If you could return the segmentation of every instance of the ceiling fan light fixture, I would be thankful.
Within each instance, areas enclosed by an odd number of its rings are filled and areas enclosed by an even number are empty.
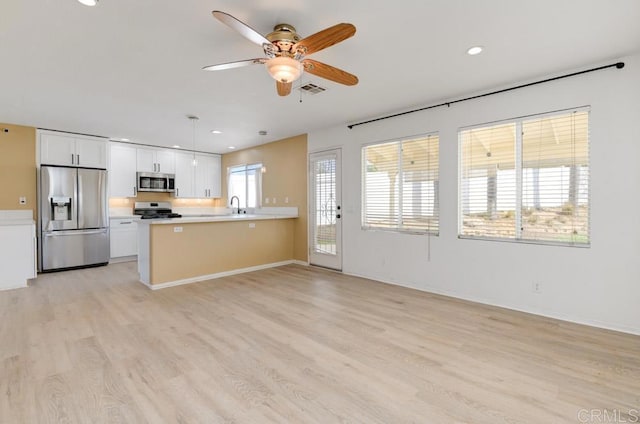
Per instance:
[[[270,75],[277,81],[284,83],[290,83],[298,79],[302,73],[302,64],[297,60],[284,56],[272,58],[266,61],[265,65]]]
[[[95,6],[97,5],[99,0],[77,0],[82,4],[88,6]]]

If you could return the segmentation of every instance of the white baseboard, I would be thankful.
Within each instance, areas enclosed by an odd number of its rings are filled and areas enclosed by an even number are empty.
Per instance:
[[[392,285],[394,285],[439,295],[463,300],[475,303],[516,311],[572,323],[577,324],[635,335],[640,335],[640,328],[636,328],[613,323],[602,322],[597,320],[577,318],[553,311],[538,310],[518,305],[508,305],[485,298],[476,298],[449,291],[432,288],[420,288],[413,286],[404,284],[394,281],[384,280],[354,273],[348,273],[344,272],[344,274]]]
[[[302,265],[304,266],[309,264],[302,261],[294,260],[288,260],[279,262],[260,265],[212,274],[199,276],[157,284],[148,284],[140,280],[140,282],[151,289],[156,290],[182,285],[194,283],[223,277],[246,273],[293,264]]]
[[[134,256],[130,256],[120,257],[110,258],[109,263],[115,263],[130,262],[137,261],[137,255],[132,255]]]
[[[27,288],[28,286],[27,282],[25,282],[25,283],[13,286],[4,287],[0,287],[0,291],[10,290],[22,288]]]

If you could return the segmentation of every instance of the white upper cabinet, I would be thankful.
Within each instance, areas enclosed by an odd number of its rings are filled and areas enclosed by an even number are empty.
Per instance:
[[[213,198],[217,198],[221,197],[221,157],[218,155],[210,155],[196,154],[197,165],[195,168],[195,197]]]
[[[219,155],[199,154],[195,154],[196,165],[193,164],[194,157],[193,153],[185,153],[176,153],[176,170],[175,174],[176,182],[176,186],[175,197],[186,198],[219,198],[221,195],[221,158]]]
[[[136,148],[125,144],[110,142],[110,149],[109,187],[110,193],[110,197],[136,197]]]
[[[182,152],[175,152],[175,190],[174,194],[176,198],[190,198],[194,197],[194,177],[193,154]]]
[[[144,172],[174,174],[175,172],[175,154],[173,151],[166,149],[138,148],[137,151],[137,172]]]
[[[106,169],[107,165],[107,144],[106,140],[102,138],[65,133],[48,131],[39,131],[40,164],[45,165],[57,165],[77,167],[100,168]]]

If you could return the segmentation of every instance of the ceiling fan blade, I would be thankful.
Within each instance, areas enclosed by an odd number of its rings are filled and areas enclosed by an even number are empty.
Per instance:
[[[223,70],[242,67],[247,66],[254,64],[261,64],[265,63],[266,59],[260,58],[251,59],[213,65],[203,67],[202,70],[213,71]]]
[[[356,31],[356,29],[354,25],[347,23],[341,23],[323,30],[305,38],[300,41],[293,46],[292,51],[302,48],[305,52],[304,54],[308,55],[316,52],[336,44],[354,35]]]
[[[342,70],[326,64],[310,59],[304,59],[302,62],[305,72],[345,85],[356,85],[358,82],[358,78],[354,75]]]
[[[286,96],[290,94],[292,89],[292,84],[293,83],[289,82],[284,83],[279,81],[276,81],[278,95],[282,96]]]
[[[246,38],[256,44],[263,46],[265,43],[270,45],[272,43],[262,35],[241,21],[231,15],[221,11],[214,10],[212,13],[214,17],[231,28],[238,32]]]

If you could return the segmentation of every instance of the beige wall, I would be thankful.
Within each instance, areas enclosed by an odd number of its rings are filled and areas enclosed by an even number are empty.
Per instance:
[[[227,271],[292,260],[293,248],[294,226],[298,219],[278,219],[235,222],[190,223],[150,225],[150,283],[155,284],[177,281],[199,276],[215,274]],[[175,232],[173,227],[182,227],[182,232]]]
[[[293,206],[298,207],[299,217],[295,222],[294,229],[294,259],[306,262],[308,260],[307,221],[307,135],[305,134],[235,152],[222,155],[222,185],[223,205],[227,205],[227,169],[231,166],[243,164],[261,163],[266,167],[266,171],[263,175],[262,188],[262,206]],[[270,199],[269,205],[265,203],[265,197]],[[272,203],[272,198],[276,198],[276,204]],[[284,202],[288,196],[289,203]]]
[[[0,209],[13,209],[32,210],[34,219],[37,215],[36,168],[35,158],[36,134],[36,128],[0,123]],[[19,197],[27,197],[26,205],[19,205]],[[9,129],[8,133],[4,132],[4,128]]]

